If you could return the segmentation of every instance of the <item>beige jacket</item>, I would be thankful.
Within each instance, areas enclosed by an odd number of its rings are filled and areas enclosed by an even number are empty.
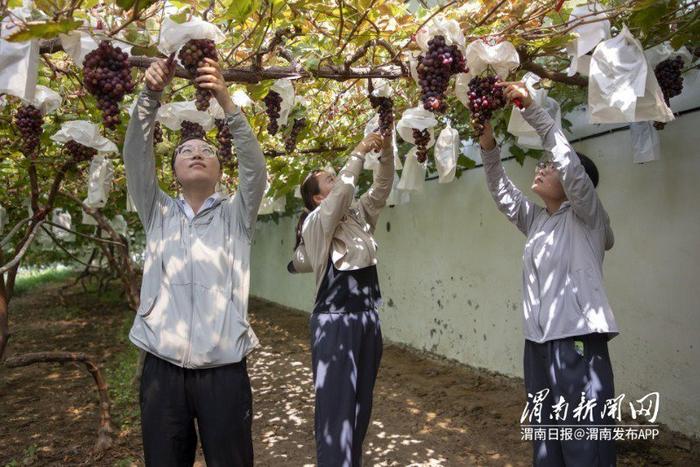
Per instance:
[[[395,171],[392,151],[390,146],[384,148],[380,158],[380,167],[375,173],[372,187],[357,200],[353,199],[364,162],[364,154],[352,153],[340,173],[333,189],[317,208],[309,214],[302,227],[302,235],[303,243],[297,248],[292,262],[295,272],[315,272],[317,293],[327,269],[329,254],[337,270],[355,270],[377,264],[377,244],[373,235],[380,212],[385,205],[391,190]]]

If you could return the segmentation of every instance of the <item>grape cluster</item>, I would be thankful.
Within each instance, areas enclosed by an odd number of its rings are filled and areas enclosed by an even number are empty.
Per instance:
[[[391,98],[387,97],[377,97],[370,95],[369,100],[373,108],[377,109],[379,116],[379,126],[380,134],[384,137],[386,137],[392,133],[394,119],[393,110],[393,102]]]
[[[658,83],[661,88],[666,104],[670,106],[670,98],[677,96],[682,92],[683,86],[682,70],[684,65],[683,57],[677,55],[676,57],[667,59],[657,64],[654,70]],[[654,125],[657,129],[663,129],[665,124],[661,122],[655,122]]]
[[[122,100],[124,95],[133,91],[135,85],[131,77],[127,54],[118,47],[113,47],[109,41],[102,41],[97,48],[86,56],[83,63],[84,69],[84,83],[86,88],[97,100],[97,107],[103,112],[103,122],[106,128],[113,128],[120,123],[118,103]]]
[[[414,128],[412,131],[413,138],[415,143],[417,147],[417,158],[418,162],[422,163],[426,162],[428,149],[427,146],[430,140],[430,134],[428,129],[420,130]]]
[[[32,155],[39,144],[40,137],[43,132],[42,126],[43,118],[41,111],[32,105],[24,105],[18,109],[15,115],[15,123],[19,130],[22,139],[21,143],[23,151],[27,156]]]
[[[154,146],[163,141],[163,131],[160,122],[156,122],[154,126],[154,130],[153,143]]]
[[[216,119],[215,121],[217,128],[217,137],[218,147],[217,154],[222,162],[228,161],[231,157],[232,153],[232,136],[225,119]]]
[[[192,122],[186,121],[181,122],[181,136],[180,143],[183,143],[188,140],[193,139],[205,139],[205,132],[201,125]]]
[[[306,127],[307,121],[305,117],[295,118],[291,129],[289,135],[285,139],[285,149],[287,153],[293,152],[296,147],[296,144],[298,136],[305,127]]]
[[[84,161],[89,160],[97,153],[96,149],[83,145],[73,140],[69,140],[64,144],[64,148],[67,152],[73,159],[76,163]]]
[[[263,100],[266,106],[266,112],[269,118],[269,122],[267,127],[269,135],[275,135],[279,129],[279,125],[277,121],[280,115],[282,99],[281,95],[275,91],[270,90]]]
[[[476,136],[480,136],[483,132],[485,123],[491,120],[494,111],[505,106],[506,102],[502,87],[494,85],[500,81],[498,76],[473,77],[468,84],[469,90],[468,94],[469,102],[468,106],[471,113],[471,124]]]
[[[444,36],[437,35],[428,41],[429,48],[426,54],[419,56],[419,62],[417,69],[421,91],[421,99],[425,109],[435,112],[442,112],[446,111],[445,94],[449,83],[450,77],[454,74],[468,71],[466,61],[456,44],[446,45]]]
[[[205,65],[204,59],[209,58],[218,62],[216,50],[214,41],[207,39],[190,39],[181,49],[178,56],[181,63],[184,67],[193,77],[197,77],[197,68]],[[196,90],[195,104],[197,109],[201,111],[208,109],[211,95],[211,91],[200,87],[199,84],[195,84]]]

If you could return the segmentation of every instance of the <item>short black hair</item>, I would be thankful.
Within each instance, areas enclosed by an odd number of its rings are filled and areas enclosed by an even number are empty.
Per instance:
[[[580,161],[584,168],[586,173],[591,180],[595,188],[597,188],[599,181],[599,173],[597,168],[594,162],[588,157],[582,153],[576,152],[580,160]]]

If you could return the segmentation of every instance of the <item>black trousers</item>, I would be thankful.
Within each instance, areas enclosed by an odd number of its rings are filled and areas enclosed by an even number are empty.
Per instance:
[[[196,419],[207,467],[245,467],[253,465],[252,424],[252,393],[245,359],[238,363],[207,369],[185,369],[158,358],[149,353],[145,360],[140,391],[141,418],[145,460],[147,466],[193,466],[197,442],[197,436],[194,423]]]
[[[315,390],[315,432],[317,455],[318,467],[357,467],[362,465],[362,445],[370,423],[374,387],[382,355],[383,347],[379,316],[376,310],[361,312],[335,313],[311,313],[310,320],[313,371]]]
[[[526,391],[533,395],[544,389],[549,389],[549,395],[542,405],[541,422],[535,420],[522,422],[523,424],[581,426],[584,430],[591,425],[615,425],[615,420],[602,412],[606,400],[614,398],[614,378],[607,343],[608,339],[606,334],[589,334],[539,343],[525,340],[524,363],[524,376]],[[537,440],[533,442],[533,465],[537,467],[611,467],[616,465],[615,441],[609,440],[594,440],[585,439],[555,440],[551,439]],[[587,400],[596,399],[597,404],[593,410],[592,422],[589,417],[576,419],[572,412],[580,402],[583,393]],[[552,409],[552,405],[560,401],[561,396],[570,404],[566,420],[558,420]]]

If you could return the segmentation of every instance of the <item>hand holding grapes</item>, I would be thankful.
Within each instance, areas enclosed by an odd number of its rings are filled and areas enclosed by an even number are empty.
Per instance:
[[[209,58],[205,58],[206,65],[200,66],[197,70],[199,75],[195,80],[199,87],[210,90],[226,114],[235,111],[235,105],[230,97],[226,83],[221,72],[219,63]]]
[[[377,151],[381,150],[383,143],[384,145],[383,139],[378,133],[374,132],[366,136],[358,145],[353,152],[365,154],[371,151]]]
[[[524,109],[529,107],[533,102],[530,96],[527,88],[524,83],[519,81],[517,82],[497,82],[495,86],[505,87],[504,95],[519,108]]]
[[[161,59],[152,63],[146,71],[145,78],[148,89],[155,92],[162,92],[165,87],[171,82],[174,76],[176,67],[175,62],[165,59]]]

